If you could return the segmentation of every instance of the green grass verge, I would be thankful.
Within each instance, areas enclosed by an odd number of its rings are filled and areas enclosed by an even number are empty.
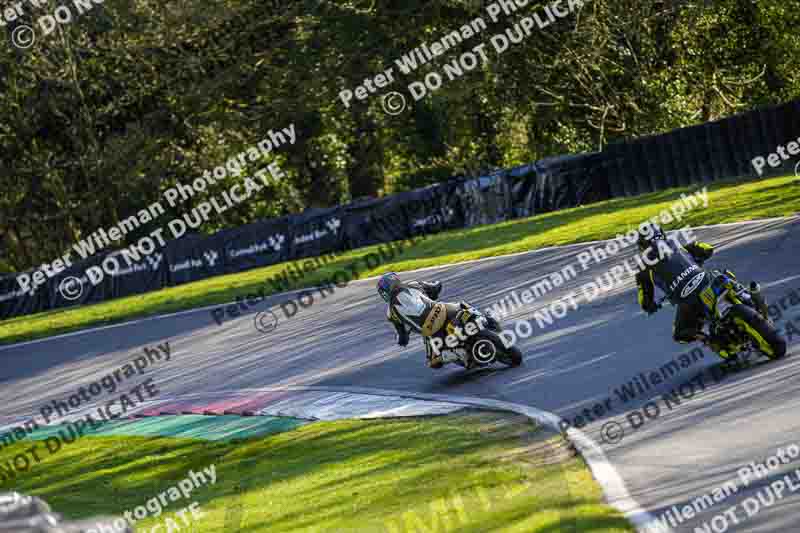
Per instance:
[[[377,251],[377,246],[358,249],[339,256],[336,260],[308,275],[292,287],[313,286],[355,263],[359,263],[360,277],[369,277],[388,270],[402,271],[526,251],[544,247],[611,238],[669,207],[684,193],[695,191],[702,187],[690,187],[663,191],[630,198],[617,199],[498,224],[436,234],[407,249],[391,261],[373,269],[366,268],[363,259],[367,254]],[[26,316],[0,322],[0,343],[17,342],[75,330],[89,326],[117,322],[133,318],[165,313],[207,305],[234,301],[237,296],[255,292],[265,286],[266,279],[283,271],[288,263],[284,263],[240,273],[223,276],[154,292],[66,310],[58,310]],[[718,182],[709,186],[709,207],[690,210],[681,223],[695,226],[793,215],[800,212],[800,187],[796,177],[783,177],[751,182]],[[294,263],[302,270],[303,260]],[[268,293],[275,291],[267,284]]]
[[[524,533],[561,531],[630,532],[634,529],[614,510],[602,503],[602,492],[581,460],[563,452],[559,437],[548,437],[524,418],[500,413],[473,412],[448,416],[374,421],[319,422],[267,438],[225,443],[168,438],[120,437],[83,437],[54,454],[40,453],[42,461],[13,481],[0,485],[0,491],[11,489],[44,498],[55,510],[72,519],[103,515],[119,516],[145,503],[187,476],[190,469],[196,472],[215,464],[217,483],[196,489],[190,498],[170,502],[163,515],[136,524],[137,531],[147,531],[169,517],[181,524],[174,513],[196,500],[205,516],[194,524],[194,531],[299,532],[365,532],[448,531],[471,532],[499,531]],[[26,441],[0,451],[1,465],[31,445]]]

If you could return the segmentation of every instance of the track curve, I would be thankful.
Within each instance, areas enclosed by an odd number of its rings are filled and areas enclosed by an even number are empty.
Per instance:
[[[62,398],[124,364],[144,348],[168,341],[172,349],[171,361],[154,366],[152,375],[162,393],[172,395],[271,387],[314,386],[376,388],[427,394],[469,396],[519,403],[572,419],[599,403],[610,408],[582,429],[599,444],[625,482],[632,497],[653,516],[669,518],[673,505],[679,509],[737,476],[737,470],[751,461],[761,462],[781,448],[800,442],[796,375],[800,372],[798,336],[792,338],[787,359],[745,370],[715,382],[706,378],[704,390],[632,431],[629,422],[630,413],[667,389],[655,387],[624,403],[615,391],[641,373],[657,370],[688,351],[671,340],[672,311],[668,308],[652,318],[638,310],[632,278],[625,283],[519,343],[527,359],[521,368],[466,373],[457,369],[429,370],[424,364],[424,354],[417,338],[405,350],[397,348],[381,302],[375,295],[372,281],[355,282],[287,320],[282,316],[275,330],[265,335],[254,326],[254,315],[284,301],[286,296],[274,296],[238,318],[217,326],[207,309],[181,313],[1,348],[0,422],[31,412],[53,398]],[[709,267],[730,267],[743,281],[760,280],[768,299],[775,300],[800,287],[800,218],[792,218],[699,228],[695,234],[718,247]],[[480,307],[489,307],[513,289],[527,288],[535,280],[575,262],[578,254],[590,245],[581,244],[431,269],[412,275],[425,280],[443,280],[443,300],[467,300]],[[788,490],[776,504],[730,526],[726,531],[787,531],[800,511],[800,495]],[[691,531],[800,466],[800,458],[673,527],[677,531]],[[531,318],[534,311],[588,282],[631,254],[627,253],[594,265],[570,281],[505,319]],[[683,371],[671,387],[706,372],[718,362],[708,354]],[[601,432],[612,422],[620,423],[626,431],[623,439],[613,444]],[[788,306],[783,321],[792,320],[800,327],[800,308]]]

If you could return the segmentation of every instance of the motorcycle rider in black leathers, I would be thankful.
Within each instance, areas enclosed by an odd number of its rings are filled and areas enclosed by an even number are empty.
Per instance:
[[[405,346],[409,343],[410,331],[415,331],[426,337],[440,336],[446,333],[444,326],[448,319],[452,319],[462,308],[459,304],[441,303],[436,301],[442,289],[441,282],[432,283],[417,281],[402,282],[396,273],[383,274],[377,285],[378,292],[388,305],[387,318],[394,326],[397,332],[399,346]],[[430,368],[441,368],[444,362],[441,353],[434,353],[429,342],[426,342],[427,359]]]
[[[682,301],[678,296],[691,282],[693,278],[702,272],[700,266],[714,254],[714,248],[710,244],[699,242],[689,243],[683,246],[667,238],[665,234],[658,225],[650,223],[650,230],[639,234],[638,245],[642,255],[648,257],[648,266],[636,276],[639,303],[643,310],[651,315],[660,309],[654,298],[654,290],[656,286],[664,292],[668,298],[677,308],[673,329],[673,340],[682,343],[702,341],[723,357],[727,357],[727,353],[720,349],[719,343],[707,337],[702,331],[704,311],[691,304]]]

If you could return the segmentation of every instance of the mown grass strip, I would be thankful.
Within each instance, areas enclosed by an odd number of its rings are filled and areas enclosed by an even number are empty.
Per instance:
[[[121,514],[144,504],[188,475],[215,464],[217,482],[197,488],[190,497],[170,502],[161,514],[136,524],[137,531],[146,531],[167,518],[178,521],[174,513],[196,501],[205,516],[194,524],[195,531],[324,532],[497,531],[526,533],[560,531],[633,532],[626,520],[602,502],[602,492],[581,460],[566,453],[559,436],[548,436],[522,416],[473,412],[445,416],[387,420],[319,422],[265,438],[252,438],[236,442],[212,442],[189,439],[135,437],[83,437],[54,454],[40,452],[41,462],[0,486],[0,491],[14,490],[44,498],[53,508],[71,518]],[[33,444],[23,441],[0,451],[0,464],[4,465]]]
[[[533,250],[538,248],[611,238],[669,207],[682,195],[703,188],[696,186],[666,190],[636,197],[616,199],[497,224],[436,234],[411,247],[406,247],[403,253],[373,269],[364,268],[363,257],[378,250],[377,246],[362,248],[339,255],[336,260],[306,275],[298,282],[288,283],[287,288],[310,287],[330,278],[333,274],[356,263],[361,264],[360,277],[364,278],[386,271],[402,271]],[[265,288],[269,294],[277,291],[267,280],[281,274],[290,262],[244,272],[223,276],[149,293],[71,309],[50,311],[0,322],[0,344],[39,338],[89,327],[209,305],[232,302],[238,297]],[[794,177],[782,177],[752,182],[719,182],[709,185],[709,207],[690,210],[680,224],[697,226],[793,215],[800,211],[800,182]],[[290,263],[302,271],[305,259]]]

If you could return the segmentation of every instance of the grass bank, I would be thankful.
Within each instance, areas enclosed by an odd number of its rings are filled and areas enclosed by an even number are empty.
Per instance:
[[[0,492],[11,489],[44,498],[54,509],[72,519],[103,515],[121,516],[162,493],[189,474],[214,465],[217,482],[194,490],[190,498],[171,500],[159,517],[150,517],[135,525],[137,530],[146,531],[169,518],[180,524],[175,512],[197,501],[204,516],[193,524],[193,531],[304,532],[371,532],[396,533],[409,531],[516,532],[590,531],[594,533],[632,532],[633,528],[614,510],[602,503],[602,492],[581,459],[570,454],[559,436],[549,436],[522,417],[498,413],[472,412],[447,416],[373,421],[319,422],[273,436],[227,443],[168,438],[86,436],[55,454],[40,453],[42,462],[12,481],[0,483]],[[30,447],[31,442],[21,442],[0,451],[0,466]]]
[[[364,278],[389,270],[402,271],[526,251],[549,246],[569,244],[609,238],[668,208],[684,194],[696,191],[700,186],[674,189],[630,198],[617,199],[498,224],[436,234],[407,249],[391,261],[376,268],[366,268],[363,259],[367,254],[377,251],[377,247],[360,248],[340,255],[336,260],[306,276],[289,287],[313,286],[354,264],[360,264],[359,277]],[[0,343],[17,342],[80,329],[90,326],[118,322],[133,318],[167,313],[207,305],[233,302],[237,296],[255,292],[265,285],[264,280],[284,271],[289,262],[249,271],[210,279],[141,295],[123,298],[103,303],[31,315],[0,322]],[[800,213],[800,187],[796,177],[783,177],[753,182],[719,182],[709,186],[709,207],[690,210],[681,223],[696,226],[792,215]],[[304,269],[302,260],[292,263],[299,269]],[[275,292],[270,284],[266,289]]]

